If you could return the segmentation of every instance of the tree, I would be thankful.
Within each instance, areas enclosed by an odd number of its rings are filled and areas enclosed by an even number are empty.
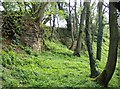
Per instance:
[[[74,17],[71,13],[72,9],[71,11],[70,0],[69,1],[69,16],[71,24],[71,38],[72,40],[71,45],[69,49],[73,49],[74,43],[74,35],[75,25],[75,21]],[[72,18],[73,18],[73,19],[72,20]]]
[[[103,30],[103,14],[102,10],[103,2],[99,2],[98,5],[98,14],[99,12],[98,16],[99,20],[98,19],[99,23],[99,26],[97,40],[97,46],[96,59],[101,60],[101,54],[102,44]]]
[[[109,48],[108,59],[105,67],[102,73],[97,77],[96,77],[95,81],[99,83],[101,85],[105,87],[107,87],[109,82],[112,77],[113,74],[115,70],[117,58],[117,52],[118,48],[117,50],[118,46],[118,33],[117,20],[117,16],[115,7],[113,6],[114,2],[109,2],[109,20],[110,34],[110,41]]]
[[[93,51],[92,46],[90,39],[90,30],[89,26],[90,18],[90,2],[85,2],[86,4],[86,25],[85,29],[86,39],[86,44],[88,51],[90,63],[90,69],[91,73],[90,77],[92,77],[92,78],[97,76],[98,75],[98,71],[96,70],[95,63],[95,59],[93,55]]]
[[[57,16],[53,15],[53,25],[50,27],[52,28],[51,31],[50,40],[52,40],[54,34],[55,26],[55,17]],[[50,20],[50,22],[51,22],[51,21]]]
[[[68,15],[65,17],[65,19],[67,23],[67,30],[71,31],[71,19],[69,15]],[[65,12],[65,10],[63,6],[63,2],[57,2],[59,10],[61,10]],[[67,12],[68,14],[69,14],[69,12]]]
[[[2,31],[2,14],[0,10],[0,38],[2,38],[2,33],[1,35]],[[2,43],[1,40],[0,43]],[[2,49],[1,46],[0,49]]]
[[[50,16],[51,16],[50,22],[51,34],[49,38],[51,41],[53,39],[54,35],[55,27],[56,15],[56,10],[53,11],[53,8],[52,8],[50,12]],[[51,8],[52,7],[57,8],[56,3],[52,3],[54,4],[51,4]]]
[[[91,41],[93,45],[93,43],[95,40],[96,35],[95,37],[96,33],[97,35],[98,25],[98,13],[96,13],[96,11],[97,5],[96,7],[97,4],[95,0],[91,5],[91,9],[90,22],[91,36],[92,41]]]
[[[74,1],[74,5],[75,9],[74,7],[75,18],[74,20],[75,26],[75,31],[77,34],[78,26],[78,22],[77,9],[77,0]]]
[[[84,7],[81,13],[80,22],[79,33],[76,46],[74,53],[74,55],[78,56],[79,58],[80,56],[81,44],[83,33],[83,28],[85,17],[85,12],[86,6],[86,2],[84,2]]]

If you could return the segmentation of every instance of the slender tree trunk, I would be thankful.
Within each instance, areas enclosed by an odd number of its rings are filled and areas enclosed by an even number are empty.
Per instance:
[[[52,35],[52,15],[50,13],[50,29]],[[49,40],[51,40],[51,34],[49,37]]]
[[[71,20],[71,35],[72,43],[69,49],[75,49],[73,48],[74,44],[74,31],[75,27],[74,16],[73,19],[73,25]]]
[[[75,35],[78,31],[78,23],[77,12],[76,7],[77,9],[76,5],[77,7],[77,0],[75,0],[75,7],[74,11],[75,15],[75,31],[73,32],[76,32]]]
[[[108,59],[105,67],[103,71],[95,80],[101,85],[105,87],[107,87],[110,80],[111,79],[113,74],[115,70],[117,58],[117,54],[118,44],[118,33],[117,20],[117,16],[115,7],[113,5],[114,2],[109,2],[109,19],[110,33],[110,41],[109,48]]]
[[[88,51],[90,63],[90,69],[91,73],[90,77],[92,77],[92,78],[97,76],[98,74],[98,73],[95,66],[95,59],[94,59],[92,45],[90,39],[90,31],[89,24],[90,16],[89,18],[90,14],[90,2],[86,2],[86,25],[85,29],[86,37],[86,43]]]
[[[84,7],[81,14],[80,21],[79,33],[76,46],[74,53],[74,55],[78,56],[79,57],[80,57],[81,45],[82,39],[83,29],[85,17],[85,13],[86,5],[85,3],[87,2],[84,2]]]
[[[73,25],[72,23],[72,19],[71,22],[71,31],[72,43],[70,49],[74,50],[74,45],[75,39],[75,35],[77,32],[77,16],[76,9],[77,1],[75,0],[74,3],[75,9],[74,10],[75,16],[73,16]]]
[[[0,10],[0,38],[2,38],[2,22],[3,24],[2,12]],[[1,43],[3,42],[0,40],[0,51],[2,48]],[[1,5],[1,1],[0,3]]]
[[[93,25],[92,28],[92,45],[95,40],[96,31],[98,27],[98,20],[96,14],[95,17],[96,22],[91,24]]]
[[[70,43],[72,43],[69,49],[72,49],[74,44],[74,27],[73,29],[74,25],[73,27],[74,23],[74,17],[73,19],[73,23],[72,25],[72,20],[71,16],[72,18],[71,14],[70,5],[70,0],[69,1],[69,16],[71,29],[71,36],[72,42]]]
[[[57,20],[57,26],[58,24],[57,29],[57,31],[59,35],[59,36],[61,40],[61,37],[59,31],[59,16],[56,16]]]
[[[102,10],[103,2],[99,2],[98,5],[98,13],[99,11],[98,15],[99,21],[99,26],[97,40],[97,46],[96,59],[101,60],[101,56],[102,44],[103,30],[103,14]]]
[[[55,15],[53,15],[53,24],[51,28],[52,28],[51,31],[50,41],[51,40],[52,40],[54,34],[55,26]]]

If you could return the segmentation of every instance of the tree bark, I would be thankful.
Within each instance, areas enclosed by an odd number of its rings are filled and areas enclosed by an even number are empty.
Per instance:
[[[71,45],[69,49],[74,50],[73,46],[74,48],[74,35],[75,25],[74,20],[75,18],[73,16],[73,25],[71,20],[71,38],[72,40]]]
[[[53,15],[53,25],[51,27],[51,33],[50,40],[54,39],[53,38],[55,27],[55,17],[57,16]]]
[[[78,24],[77,11],[77,0],[75,0],[75,6],[74,4],[75,8],[74,10],[75,16],[75,31],[77,34],[78,30]]]
[[[101,85],[105,87],[107,87],[109,82],[112,77],[113,74],[115,70],[117,58],[117,54],[118,44],[118,34],[117,19],[117,15],[115,7],[113,5],[114,2],[109,2],[109,19],[110,33],[110,41],[109,48],[108,59],[105,67],[103,71],[95,80],[96,81]]]
[[[35,4],[38,6],[34,13],[35,18],[36,17],[35,21],[38,23],[41,21],[42,21],[43,15],[44,17],[45,8],[48,4],[48,2],[42,2],[44,3],[39,3],[39,5]]]
[[[0,10],[0,38],[2,38],[2,22],[3,24],[2,12]],[[2,40],[0,40],[0,46],[1,44],[0,49],[1,51],[2,48],[2,44],[1,46]],[[1,3],[0,2],[0,4],[1,4]]]
[[[99,13],[98,14],[99,26],[97,40],[97,46],[96,59],[101,60],[101,56],[102,44],[103,30],[103,15],[102,8],[103,2],[99,2],[98,5],[98,11]]]
[[[79,57],[80,57],[80,53],[81,47],[82,38],[83,30],[82,30],[84,25],[85,15],[86,4],[85,3],[87,2],[84,2],[84,7],[82,11],[81,17],[80,18],[80,22],[79,33],[76,46],[74,53],[74,55],[78,56]]]
[[[69,16],[71,24],[71,38],[72,40],[71,45],[69,49],[73,49],[74,43],[74,36],[75,24],[75,19],[73,15],[72,17],[71,15],[70,4],[70,0],[69,1]],[[71,18],[73,17],[73,19]]]
[[[90,14],[90,2],[86,2],[86,25],[85,29],[86,39],[86,44],[88,51],[90,63],[90,69],[91,73],[90,77],[94,78],[95,77],[98,75],[98,71],[96,70],[94,56],[93,57],[93,52],[92,45],[90,39],[90,31],[89,24],[90,16],[89,18]]]

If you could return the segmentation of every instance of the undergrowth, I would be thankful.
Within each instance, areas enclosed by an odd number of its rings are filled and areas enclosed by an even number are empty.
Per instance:
[[[46,43],[46,44],[49,49],[48,51],[45,51],[37,53],[33,51],[29,48],[23,48],[24,52],[20,53],[18,53],[13,50],[6,51],[2,50],[0,53],[2,56],[2,60],[0,60],[0,62],[2,65],[2,74],[0,74],[0,76],[2,79],[2,86],[5,87],[92,87],[96,88],[97,87],[102,87],[92,81],[93,79],[89,77],[90,72],[89,65],[89,61],[87,51],[82,52],[82,53],[81,57],[79,57],[73,56],[73,51],[69,50],[66,46],[63,45],[58,42],[51,42],[47,40]],[[98,70],[101,72],[106,64],[108,47],[108,43],[103,43],[102,56],[102,61],[97,61],[97,63],[96,65]],[[119,83],[119,79],[120,77],[118,64],[117,63],[117,67],[112,79],[111,80],[109,84],[109,87],[120,87]],[[95,44],[93,44],[95,51]],[[107,38],[106,41],[107,42],[108,42]]]

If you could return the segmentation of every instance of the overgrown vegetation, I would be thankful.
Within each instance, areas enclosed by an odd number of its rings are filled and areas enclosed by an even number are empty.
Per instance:
[[[71,5],[71,1],[67,2],[24,2],[25,3],[19,2],[2,2],[2,6],[4,7],[4,11],[0,13],[0,32],[2,28],[2,36],[0,39],[0,47],[3,47],[0,51],[0,80],[0,87],[7,88],[15,88],[19,87],[22,88],[27,87],[25,88],[34,87],[41,88],[43,87],[48,88],[61,87],[65,88],[70,87],[81,87],[86,88],[84,87],[99,88],[108,87],[119,88],[120,86],[120,41],[118,47],[117,46],[119,38],[118,37],[118,30],[120,30],[117,24],[117,9],[119,10],[118,5],[120,2],[109,2],[109,7],[104,7],[105,5],[108,6],[108,3],[103,2],[101,4],[95,1],[93,2],[79,2],[75,0],[74,5]],[[106,14],[106,8],[109,9],[109,23],[107,18]],[[63,20],[67,21],[62,28],[60,25]],[[95,8],[100,5],[99,9],[97,8]],[[97,9],[99,13],[96,13]],[[50,26],[47,26],[49,22]],[[117,58],[119,60],[116,62]]]
[[[66,46],[63,45],[58,42],[51,42],[47,40],[46,43],[49,49],[49,51],[45,51],[40,53],[37,52],[37,53],[33,51],[29,48],[24,48],[23,52],[20,54],[16,53],[16,51],[12,50],[4,51],[3,49],[1,52],[2,56],[2,60],[1,62],[3,66],[3,74],[1,74],[1,75],[3,82],[3,87],[100,87],[99,85],[92,81],[93,79],[89,77],[89,61],[87,51],[83,52],[81,57],[79,57],[73,56],[73,51],[69,50]],[[107,50],[109,49],[105,47],[108,45],[108,39],[105,40],[107,41],[103,43],[103,48],[102,52],[103,52],[102,56],[102,60],[101,62],[97,62],[97,67],[100,72],[103,68],[104,68],[107,57],[106,49]],[[120,70],[118,66],[118,64],[114,75],[111,81],[110,82],[109,87],[119,87],[119,76],[120,78],[119,70]],[[31,52],[30,54],[28,51],[28,50]]]

